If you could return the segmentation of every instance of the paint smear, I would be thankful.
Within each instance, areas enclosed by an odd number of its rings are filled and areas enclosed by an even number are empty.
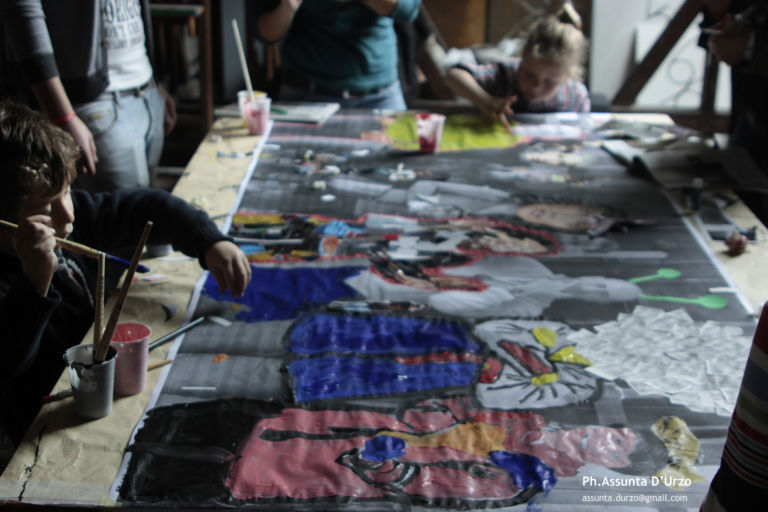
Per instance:
[[[446,151],[465,149],[475,149],[509,147],[525,141],[527,137],[508,133],[500,123],[478,115],[453,114],[447,116],[441,143],[441,150]],[[398,116],[390,125],[385,128],[387,134],[392,140],[395,148],[408,150],[418,150],[419,146],[415,120],[412,113],[405,113]]]

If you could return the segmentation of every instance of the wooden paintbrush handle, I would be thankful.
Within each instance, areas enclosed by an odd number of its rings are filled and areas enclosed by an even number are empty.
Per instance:
[[[98,250],[79,243],[58,237],[54,237],[54,238],[58,247],[69,249],[68,250],[88,256],[93,257],[98,257],[99,251]],[[0,219],[0,225],[14,230],[18,229],[18,225],[14,223]]]
[[[111,340],[113,333],[118,322],[120,313],[126,299],[132,280],[145,246],[153,224],[152,221],[147,221],[139,243],[136,247],[129,267],[126,273],[120,293],[114,306],[104,332],[97,346],[94,347],[94,358],[95,362],[101,362],[105,359]]]

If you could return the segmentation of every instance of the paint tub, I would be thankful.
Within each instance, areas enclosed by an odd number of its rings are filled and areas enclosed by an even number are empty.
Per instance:
[[[244,127],[247,126],[246,119],[246,103],[248,102],[249,94],[248,90],[241,90],[237,92],[238,108],[241,118]],[[259,97],[266,97],[266,93],[261,91],[254,91],[254,96],[258,98]]]
[[[271,103],[271,98],[264,96],[256,97],[246,102],[245,107],[245,116],[249,135],[262,135],[266,133],[269,122],[269,118]]]
[[[420,151],[427,153],[434,153],[439,152],[445,121],[445,116],[441,114],[431,113],[419,113],[414,115],[416,121],[416,125]]]
[[[115,366],[117,352],[113,347],[109,347],[105,360],[99,363],[94,363],[94,350],[92,344],[72,346],[65,352],[64,357],[67,367],[74,399],[75,409],[78,415],[87,419],[97,419],[109,415],[112,409]]]
[[[146,382],[149,339],[151,335],[151,328],[145,324],[133,322],[123,322],[116,325],[111,341],[111,346],[115,348],[118,356],[115,366],[115,375],[114,394],[124,396],[138,394],[144,389]]]

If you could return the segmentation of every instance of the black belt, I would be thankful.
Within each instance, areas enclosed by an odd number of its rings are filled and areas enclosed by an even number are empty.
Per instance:
[[[106,91],[106,94],[110,94],[115,96],[118,98],[128,96],[138,96],[148,89],[153,83],[152,79],[146,83],[142,85],[137,87],[114,91]]]
[[[314,93],[325,96],[346,99],[363,97],[369,95],[378,93],[389,87],[390,84],[374,88],[358,90],[356,89],[340,89],[323,86],[291,72],[283,71],[282,78],[282,82],[290,86],[302,89],[310,93]]]

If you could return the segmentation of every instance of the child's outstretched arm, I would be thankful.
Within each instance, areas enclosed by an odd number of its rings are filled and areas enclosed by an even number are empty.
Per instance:
[[[228,290],[233,298],[242,296],[251,278],[251,268],[246,256],[234,243],[227,241],[220,241],[215,243],[205,251],[204,257],[207,267],[216,280],[221,294]]]
[[[454,67],[447,72],[446,79],[450,87],[458,94],[468,99],[482,112],[493,119],[497,120],[504,126],[507,131],[511,130],[507,117],[513,114],[512,106],[517,100],[516,96],[503,98],[490,95],[487,91],[480,86],[471,74],[465,69]]]

